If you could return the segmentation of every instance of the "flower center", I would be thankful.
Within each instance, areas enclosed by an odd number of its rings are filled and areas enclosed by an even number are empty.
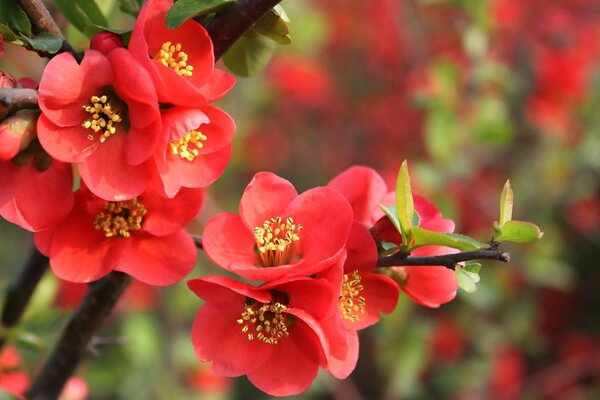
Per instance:
[[[172,42],[168,41],[163,43],[160,49],[153,58],[158,61],[163,65],[174,70],[178,75],[186,77],[191,77],[193,74],[193,66],[187,64],[188,58],[188,54],[181,50],[183,46],[179,43],[173,45]]]
[[[93,224],[96,230],[102,230],[107,238],[116,237],[127,238],[131,236],[131,231],[140,230],[142,226],[144,217],[147,211],[144,206],[140,203],[137,197],[133,199],[125,201],[109,202],[104,205],[104,210],[95,216]]]
[[[290,216],[284,222],[280,216],[266,220],[261,227],[254,227],[254,235],[257,245],[258,253],[263,266],[268,267],[289,264],[293,255],[294,242],[299,240],[298,232],[302,229],[302,225],[295,225],[293,220]]]
[[[360,316],[357,314],[365,314],[366,300],[360,293],[365,288],[361,284],[361,277],[357,270],[356,270],[349,274],[344,274],[341,292],[339,299],[339,304],[342,315],[343,318],[352,322],[356,322],[360,320]]]
[[[280,339],[289,336],[287,325],[288,320],[287,315],[287,307],[279,302],[269,303],[270,304],[255,303],[247,307],[241,314],[241,318],[237,320],[238,324],[243,325],[242,332],[246,334],[249,341],[257,339],[266,344],[277,344]]]
[[[116,133],[116,124],[122,122],[122,117],[119,115],[118,110],[113,109],[109,101],[108,96],[103,95],[101,96],[92,96],[88,105],[83,106],[84,110],[90,114],[91,114],[91,118],[83,122],[82,126],[97,133],[101,132],[99,139],[100,143],[104,143],[105,140]],[[96,140],[92,134],[88,134],[87,138],[91,141]]]
[[[180,139],[179,140],[171,141],[169,144],[169,152],[173,155],[177,155],[181,158],[190,161],[192,161],[199,153],[198,149],[203,147],[202,141],[207,140],[207,136],[196,130],[192,130]]]

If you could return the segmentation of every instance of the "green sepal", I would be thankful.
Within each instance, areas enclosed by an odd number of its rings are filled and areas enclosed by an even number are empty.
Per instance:
[[[515,220],[510,220],[501,225],[497,222],[493,222],[493,226],[495,231],[494,240],[498,242],[502,242],[529,243],[537,241],[543,237],[543,233],[539,227],[533,223]]]
[[[412,233],[414,241],[412,248],[415,248],[430,245],[435,245],[451,247],[463,251],[471,251],[490,248],[488,243],[481,242],[468,236],[454,233],[441,233],[428,230],[418,227],[412,227]]]
[[[175,29],[182,25],[186,21],[197,16],[224,10],[237,0],[177,0],[167,13],[165,21],[168,28]]]

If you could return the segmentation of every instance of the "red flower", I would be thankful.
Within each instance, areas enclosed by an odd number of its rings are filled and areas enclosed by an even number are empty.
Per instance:
[[[29,375],[23,370],[20,357],[16,350],[12,347],[5,347],[0,354],[0,389],[8,392],[17,396],[22,396],[29,383]]]
[[[224,71],[214,69],[214,56],[212,42],[204,27],[195,21],[189,20],[176,29],[168,29],[165,24],[165,17],[167,12],[173,4],[173,0],[150,0],[145,4],[140,13],[134,27],[129,45],[129,49],[134,56],[149,72],[154,82],[160,102],[191,107],[208,103],[215,101],[225,95],[235,83],[235,78]]]
[[[229,160],[231,152],[231,143],[235,129],[235,123],[227,114],[218,108],[208,105],[197,108],[171,107],[162,113],[163,139],[154,155],[157,173],[155,179],[157,190],[162,191],[169,197],[173,197],[181,187],[189,187],[194,188],[207,186],[215,181],[223,172]]]
[[[197,313],[192,330],[192,339],[196,353],[201,360],[212,361],[212,371],[221,376],[237,376],[246,375],[255,386],[269,394],[279,396],[297,394],[307,389],[315,378],[320,365],[324,365],[326,356],[329,352],[329,343],[318,320],[324,318],[335,309],[337,294],[333,287],[326,280],[300,277],[268,283],[259,288],[225,277],[211,276],[188,281],[189,288],[205,301]]]
[[[201,205],[203,197],[202,189],[185,189],[172,199],[166,199],[154,192],[149,191],[131,200],[115,202],[108,202],[95,196],[82,186],[76,194],[76,202],[71,214],[61,223],[48,230],[35,234],[35,242],[41,252],[50,258],[50,267],[59,278],[73,282],[89,282],[99,279],[114,270],[124,272],[145,283],[159,286],[172,284],[180,280],[193,268],[196,258],[196,249],[192,239],[183,228],[197,213]]]
[[[40,143],[51,156],[65,162],[77,163],[82,179],[93,193],[108,200],[123,200],[130,199],[142,193],[150,182],[150,163],[144,162],[152,156],[159,142],[161,131],[157,98],[152,80],[144,68],[123,48],[116,48],[106,56],[94,50],[87,50],[80,65],[68,52],[52,58],[44,70],[39,91],[39,104],[42,111],[37,127]]]
[[[347,201],[335,190],[323,187],[318,187],[298,195],[292,184],[286,180],[268,172],[257,173],[246,188],[239,205],[240,216],[230,213],[220,213],[207,222],[203,235],[203,247],[209,258],[218,265],[248,279],[267,281],[284,277],[305,276],[321,271],[334,264],[343,251],[352,223],[352,211]]]
[[[72,171],[70,165],[52,159],[40,149],[37,141],[11,161],[0,162],[0,181],[2,185],[0,192],[0,215],[9,221],[27,230],[35,232],[46,229],[63,220],[69,213],[73,205],[74,198],[72,190]]]

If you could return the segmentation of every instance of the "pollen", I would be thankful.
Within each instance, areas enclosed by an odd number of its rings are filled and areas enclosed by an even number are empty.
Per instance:
[[[207,141],[207,136],[196,130],[192,130],[180,139],[179,140],[171,141],[168,146],[169,153],[173,155],[177,155],[181,158],[186,160],[191,161],[199,155],[199,150],[204,146],[203,141]]]
[[[117,237],[120,238],[126,238],[130,237],[132,231],[141,230],[144,218],[147,212],[143,204],[139,202],[139,198],[137,198],[125,201],[109,202],[104,206],[104,210],[96,215],[92,224],[96,230],[101,230],[107,238]]]
[[[339,299],[339,304],[343,319],[353,322],[356,322],[360,320],[360,314],[365,314],[366,303],[366,299],[359,294],[365,289],[361,283],[361,277],[357,270],[356,270],[349,274],[344,274],[341,292]]]
[[[267,344],[277,344],[281,338],[289,337],[287,314],[287,307],[279,302],[269,303],[270,304],[255,303],[248,307],[241,313],[241,317],[236,322],[243,327],[241,331],[246,334],[249,341],[258,340]]]
[[[299,232],[302,228],[302,225],[296,225],[290,216],[285,221],[279,216],[266,220],[261,227],[254,227],[254,235],[257,245],[258,254],[260,258],[262,265],[266,267],[289,264],[293,257],[294,243],[300,239]]]
[[[82,126],[93,131],[100,134],[99,139],[100,143],[104,143],[106,139],[115,134],[117,130],[116,124],[122,122],[122,118],[116,110],[112,108],[108,98],[105,94],[101,96],[92,96],[88,105],[83,106],[84,110],[90,114],[91,114],[91,118],[83,122]],[[94,134],[88,134],[87,138],[91,141],[95,140]]]
[[[174,70],[178,75],[185,77],[191,77],[193,74],[193,66],[187,64],[188,60],[188,54],[182,50],[182,45],[179,43],[174,44],[168,40],[167,42],[163,43],[160,49],[153,58],[158,61],[164,66]]]

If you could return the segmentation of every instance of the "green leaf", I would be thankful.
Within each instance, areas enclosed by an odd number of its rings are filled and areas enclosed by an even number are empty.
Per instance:
[[[21,398],[13,394],[0,388],[0,400],[17,400]],[[8,379],[10,379],[9,377]]]
[[[395,243],[389,242],[382,242],[381,245],[382,249],[388,251],[386,250],[391,250],[399,248],[397,247],[399,246]]]
[[[381,209],[390,220],[398,232],[402,233],[400,222],[397,215],[396,206],[394,205],[389,205],[387,206],[382,204],[378,204]]]
[[[506,241],[520,243],[528,243],[536,241],[543,237],[543,233],[539,227],[533,223],[515,220],[510,220],[501,225],[494,221],[494,228],[496,232],[494,240],[501,242]]]
[[[246,77],[256,74],[266,67],[274,52],[275,47],[275,43],[262,35],[252,34],[248,33],[239,38],[223,56],[223,60],[226,66],[234,73],[241,76]]]
[[[93,24],[103,26],[107,26],[108,22],[106,18],[98,6],[95,0],[77,0],[76,2],[79,7],[88,18],[92,25]]]
[[[412,224],[411,224],[414,214],[414,207],[407,161],[404,159],[399,171],[396,182],[396,210],[401,229],[400,232],[402,235],[404,244],[410,244],[411,240],[411,233]]]
[[[477,289],[476,284],[479,280],[479,275],[470,271],[466,270],[461,266],[457,264],[455,271],[457,282],[460,288],[465,291],[469,293],[474,293]]]
[[[219,11],[229,6],[237,0],[178,0],[167,13],[165,22],[168,28],[172,29],[176,29],[187,20],[196,16]]]
[[[55,0],[54,3],[61,13],[75,28],[81,32],[83,32],[86,26],[91,24],[91,21],[85,13],[80,9],[78,5],[78,1],[68,0]]]
[[[31,36],[31,23],[27,15],[15,0],[0,0],[0,20],[7,25],[13,30],[21,33],[27,36]]]
[[[500,204],[499,225],[501,226],[512,219],[513,201],[513,193],[510,182],[511,181],[507,180],[503,188],[500,199]]]
[[[45,344],[43,340],[38,336],[30,332],[21,332],[16,339],[19,345],[36,351],[40,351],[45,348]]]
[[[12,42],[16,40],[17,36],[7,24],[1,23],[0,24],[0,34],[2,34],[4,41],[8,42]]]
[[[292,42],[290,34],[289,25],[290,20],[285,11],[280,5],[276,5],[273,9],[270,10],[254,24],[252,30],[269,38],[279,44],[284,45],[288,45]]]
[[[43,32],[33,38],[25,37],[21,38],[28,43],[33,49],[42,51],[50,54],[54,54],[59,51],[62,45],[62,39],[45,32]]]
[[[468,236],[454,233],[442,233],[431,231],[418,227],[412,227],[412,233],[414,241],[413,248],[429,245],[437,245],[451,247],[463,251],[470,251],[489,248],[489,244],[478,241]]]

